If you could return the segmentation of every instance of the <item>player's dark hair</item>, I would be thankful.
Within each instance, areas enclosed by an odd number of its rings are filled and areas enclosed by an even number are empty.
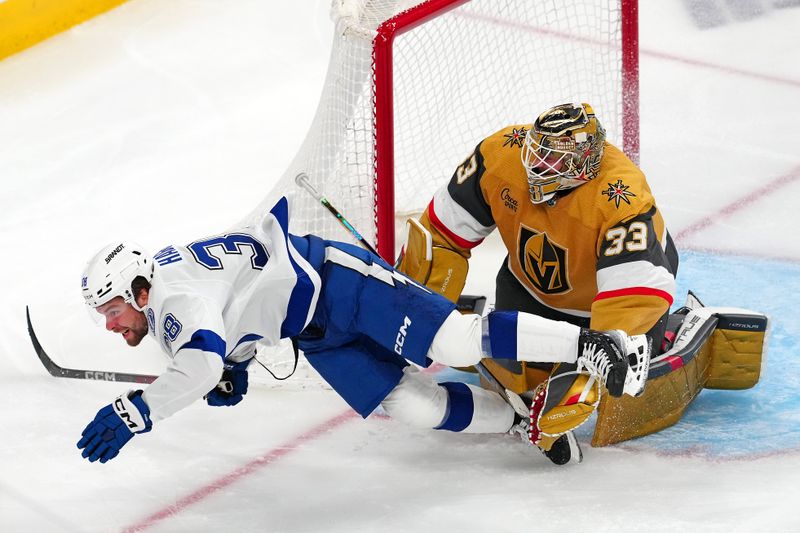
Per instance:
[[[134,299],[138,299],[140,292],[145,289],[149,291],[151,284],[142,276],[137,276],[131,283],[131,287]]]

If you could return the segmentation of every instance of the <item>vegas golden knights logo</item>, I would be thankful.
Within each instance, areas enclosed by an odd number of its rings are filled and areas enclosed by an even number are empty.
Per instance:
[[[545,294],[556,294],[569,291],[570,287],[567,277],[566,250],[551,241],[545,233],[539,233],[521,226],[518,251],[520,263],[526,276],[536,289]]]

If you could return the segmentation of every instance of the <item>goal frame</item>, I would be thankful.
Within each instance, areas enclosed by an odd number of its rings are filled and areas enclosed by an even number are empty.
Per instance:
[[[393,74],[393,45],[396,37],[444,13],[465,4],[471,0],[430,0],[398,14],[379,25],[373,41],[374,153],[375,187],[375,218],[377,251],[388,262],[393,263],[395,251],[395,170]],[[638,0],[619,0],[621,13],[621,71],[623,150],[635,163],[639,163],[639,57],[638,34]]]

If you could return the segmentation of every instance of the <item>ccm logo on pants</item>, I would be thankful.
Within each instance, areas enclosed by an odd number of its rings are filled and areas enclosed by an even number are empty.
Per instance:
[[[403,324],[400,328],[397,335],[394,350],[398,355],[402,355],[402,351],[404,342],[407,334],[407,328],[411,325],[411,321],[409,317],[405,315]]]

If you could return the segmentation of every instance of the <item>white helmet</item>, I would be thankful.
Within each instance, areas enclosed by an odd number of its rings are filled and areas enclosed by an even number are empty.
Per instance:
[[[152,257],[138,244],[129,242],[115,242],[104,247],[87,263],[82,278],[82,291],[86,304],[93,308],[103,305],[115,297],[120,296],[140,312],[142,310],[136,303],[131,285],[134,279],[140,276],[151,282],[153,277],[154,265]]]

